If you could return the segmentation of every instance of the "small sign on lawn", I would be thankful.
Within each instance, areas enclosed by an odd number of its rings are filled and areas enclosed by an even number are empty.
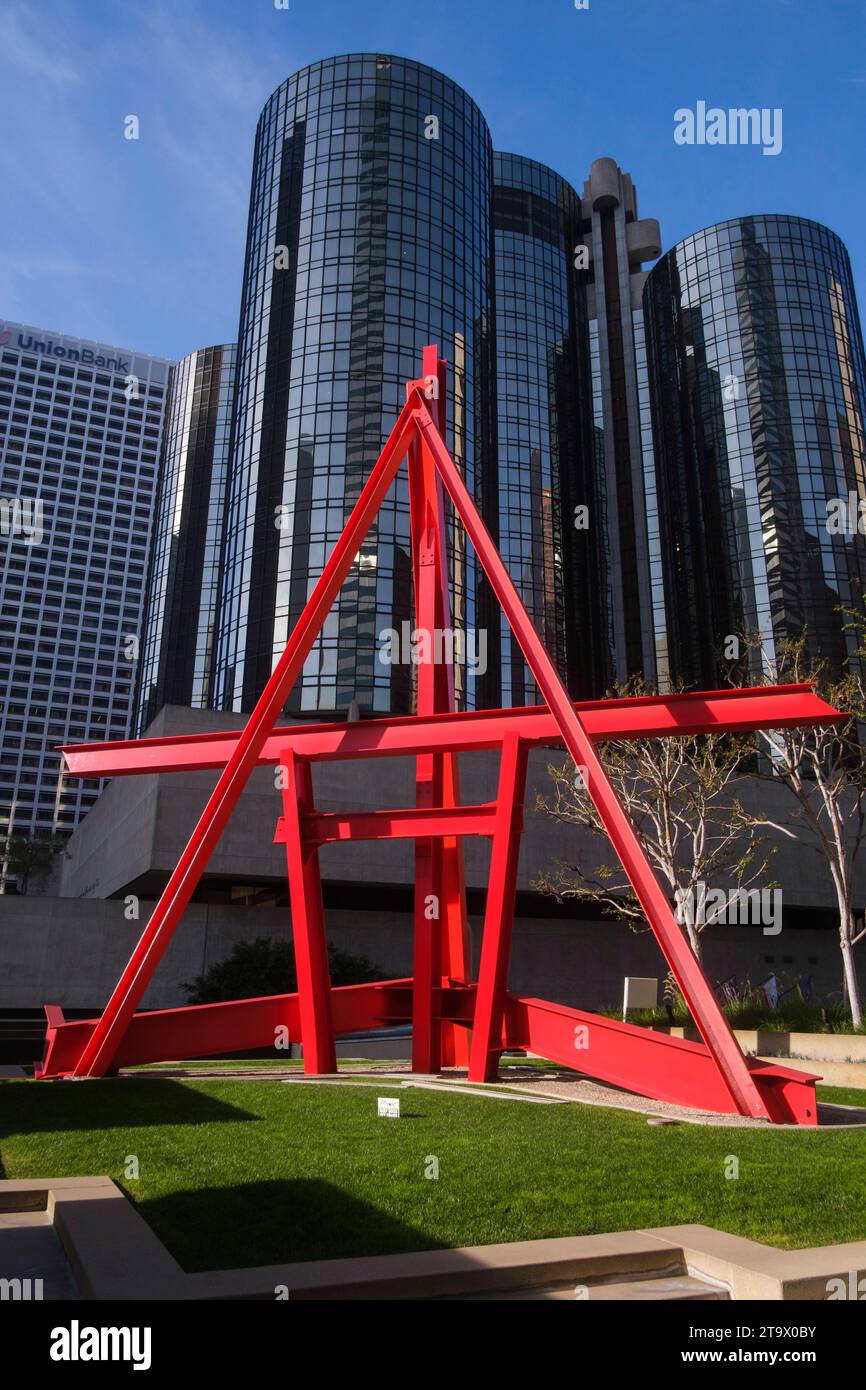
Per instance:
[[[400,1118],[400,1101],[396,1098],[389,1098],[379,1097],[377,1102],[378,1108],[378,1117]]]

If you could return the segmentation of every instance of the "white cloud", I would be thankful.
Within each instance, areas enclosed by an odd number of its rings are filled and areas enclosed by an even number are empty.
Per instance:
[[[5,60],[21,73],[58,86],[78,83],[81,79],[80,71],[69,61],[64,36],[56,27],[47,22],[46,14],[19,4],[0,10],[0,50]]]

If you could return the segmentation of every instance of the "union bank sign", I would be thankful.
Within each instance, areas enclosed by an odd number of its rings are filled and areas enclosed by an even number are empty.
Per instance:
[[[117,349],[107,348],[103,345],[73,338],[43,335],[39,330],[0,321],[0,348],[6,346],[58,360],[99,368],[126,376],[132,373],[159,381],[164,380],[167,364],[160,359],[125,356]],[[145,362],[152,364],[150,373],[142,370],[136,371],[136,362],[140,366]]]

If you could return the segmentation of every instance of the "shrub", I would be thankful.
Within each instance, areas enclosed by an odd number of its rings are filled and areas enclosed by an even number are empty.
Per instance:
[[[237,943],[228,957],[212,966],[192,982],[183,985],[191,1004],[205,1004],[294,992],[297,988],[293,946],[285,941],[258,938],[254,941]],[[355,984],[386,979],[385,975],[365,957],[349,954],[329,945],[328,952],[331,981],[334,986]]]

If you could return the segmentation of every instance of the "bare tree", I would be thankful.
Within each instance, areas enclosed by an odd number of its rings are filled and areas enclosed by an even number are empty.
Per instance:
[[[678,919],[696,957],[701,960],[701,934],[724,913],[720,907],[698,914],[682,908],[702,898],[702,886],[723,874],[744,889],[764,873],[773,850],[767,838],[747,826],[733,790],[745,759],[755,754],[748,741],[729,735],[691,735],[658,739],[610,741],[599,745],[599,754],[619,800],[631,818],[647,856],[667,886]],[[535,888],[560,900],[594,901],[602,904],[604,914],[629,923],[636,929],[646,928],[646,918],[620,863],[603,863],[593,870],[577,863],[559,861],[535,880]],[[554,786],[549,798],[539,793],[535,808],[560,822],[581,826],[606,839],[608,834],[573,762],[547,767]],[[632,682],[616,694],[649,694],[642,682]]]
[[[758,776],[786,785],[798,803],[791,818],[774,819],[766,813],[740,814],[749,829],[770,829],[818,854],[827,865],[835,892],[845,989],[854,1026],[863,1026],[863,1010],[854,954],[855,945],[866,936],[866,927],[857,928],[855,913],[855,869],[866,831],[866,690],[862,673],[866,660],[866,626],[862,617],[852,613],[847,616],[859,643],[859,657],[838,680],[831,677],[827,663],[811,655],[805,631],[800,638],[775,641],[772,654],[762,634],[748,633],[744,639],[751,658],[748,683],[810,682],[825,701],[852,716],[845,724],[814,728],[757,731],[758,746],[766,754],[757,770]]]

